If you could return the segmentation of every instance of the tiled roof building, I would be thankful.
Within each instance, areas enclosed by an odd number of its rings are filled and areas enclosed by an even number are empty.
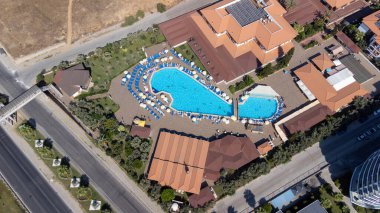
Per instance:
[[[239,137],[228,135],[220,139],[210,142],[209,150],[206,161],[204,178],[210,180],[215,181],[219,179],[221,169],[233,169],[235,170],[241,167],[255,159],[259,157],[259,154],[254,143],[251,142],[249,138],[245,137]]]
[[[321,104],[327,106],[330,110],[335,112],[337,111],[351,102],[355,96],[364,96],[368,94],[367,90],[362,89],[361,85],[357,82],[352,83],[348,85],[337,91],[327,80],[310,62],[295,71],[295,73],[311,92],[318,100]]]
[[[165,132],[161,132],[159,136],[153,158],[148,175],[148,179],[157,181],[160,185],[173,187],[173,189],[199,194],[204,171],[207,154],[209,146],[209,142],[207,141],[171,133]]]
[[[219,46],[224,46],[233,57],[238,57],[248,52],[252,52],[259,60],[263,64],[273,61],[287,52],[293,47],[291,40],[296,37],[296,32],[282,16],[287,12],[277,1],[273,0],[262,1],[240,0],[224,0],[203,9],[198,13],[192,14],[192,18],[202,32],[208,39],[215,48]]]

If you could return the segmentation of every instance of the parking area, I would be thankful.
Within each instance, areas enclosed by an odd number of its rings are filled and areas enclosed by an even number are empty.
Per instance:
[[[290,23],[292,23],[296,22],[299,24],[303,25],[311,22],[316,18],[318,14],[324,14],[327,9],[321,2],[320,0],[295,0],[295,5],[293,8],[289,9],[287,13],[283,17]]]
[[[338,59],[354,74],[354,78],[360,83],[363,83],[369,80],[375,76],[369,72],[363,65],[362,63],[368,63],[367,61],[363,60],[361,60],[353,55],[347,55]]]
[[[357,137],[357,141],[367,141],[373,139],[375,134],[379,133],[380,131],[380,123],[376,125],[369,129],[364,132],[358,133],[361,134]],[[380,109],[376,111],[375,111],[373,115],[374,116],[380,116]]]

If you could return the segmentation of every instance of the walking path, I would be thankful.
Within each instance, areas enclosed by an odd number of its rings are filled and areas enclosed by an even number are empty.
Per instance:
[[[40,172],[45,179],[49,182],[52,187],[66,203],[70,207],[73,212],[84,212],[78,202],[65,187],[57,178],[51,170],[45,163],[37,154],[17,132],[17,131],[14,127],[7,125],[1,127],[5,129],[8,136],[12,138],[18,148],[23,152],[25,156],[28,156],[28,158]]]
[[[68,5],[67,22],[67,41],[66,41],[68,48],[71,45],[72,41],[72,12],[73,4],[73,0],[68,0]]]

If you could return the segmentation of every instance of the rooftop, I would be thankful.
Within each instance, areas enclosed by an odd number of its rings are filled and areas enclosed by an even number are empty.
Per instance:
[[[61,70],[57,72],[54,78],[54,83],[69,96],[72,96],[83,88],[87,88],[89,86],[91,78],[89,70],[85,68],[83,64],[78,64],[76,65],[68,68],[64,70]]]
[[[337,8],[338,9],[354,1],[352,0],[325,0],[328,5],[333,8]]]
[[[260,155],[266,155],[267,153],[273,149],[274,148],[270,145],[269,141],[267,141],[263,143],[258,146],[257,149]]]
[[[326,53],[323,53],[312,59],[312,62],[318,67],[320,71],[325,71],[325,70],[334,66],[334,64]]]
[[[363,19],[363,23],[376,35],[376,39],[377,43],[380,43],[380,10],[379,10],[364,18]]]
[[[161,132],[159,136],[154,154],[148,175],[148,179],[157,181],[161,186],[169,186],[176,190],[180,190],[196,194],[199,194],[205,166],[207,154],[209,146],[209,142],[204,140],[199,139],[166,132]]]
[[[205,166],[205,179],[216,181],[220,177],[220,173],[221,169],[237,169],[241,167],[255,159],[259,157],[259,154],[254,143],[250,139],[246,137],[239,137],[231,135],[228,135],[224,137],[211,142],[210,143],[209,149]]]
[[[206,204],[206,203],[211,201],[215,199],[213,192],[212,192],[210,187],[206,187],[202,189],[201,188],[199,196],[198,194],[194,194],[190,196],[189,197],[189,202],[192,207],[197,208],[202,206]]]
[[[319,200],[317,200],[315,201],[302,209],[296,213],[327,213],[327,210],[321,206],[321,204]]]
[[[327,106],[331,111],[337,111],[351,102],[355,96],[363,96],[369,93],[366,90],[362,89],[360,84],[356,81],[343,88],[338,91],[334,89],[334,88],[327,80],[311,63],[307,63],[307,64],[301,67],[294,72],[306,86],[319,101],[323,105]]]
[[[252,23],[256,21],[264,18],[268,15],[265,10],[257,5],[251,0],[241,0],[239,1],[226,7],[226,11],[230,13],[237,21],[241,26],[245,26]]]
[[[145,127],[134,125],[132,125],[130,132],[131,135],[135,137],[136,136],[140,137],[141,138],[148,138],[150,137],[150,133],[151,131],[149,127]]]

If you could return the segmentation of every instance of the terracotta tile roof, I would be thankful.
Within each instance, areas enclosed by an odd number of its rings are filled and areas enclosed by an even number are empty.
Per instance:
[[[380,22],[380,10],[379,10],[364,18],[362,22],[376,35],[376,40],[380,45],[380,27],[379,27],[375,24]]]
[[[265,155],[274,148],[269,144],[269,141],[267,141],[263,143],[258,146],[257,149],[260,155]]]
[[[90,71],[83,66],[83,64],[78,64],[76,65],[68,68],[64,70],[61,70],[57,72],[54,78],[54,82],[58,87],[61,90],[69,96],[71,97],[72,96],[79,91],[81,87],[86,89],[89,85],[91,80]]]
[[[319,101],[322,104],[326,106],[333,111],[337,111],[351,102],[355,96],[363,96],[368,94],[367,90],[362,89],[359,83],[355,82],[349,85],[338,91],[336,91],[332,85],[328,83],[326,79],[311,63],[307,63],[307,64],[301,67],[294,72],[306,86]]]
[[[291,119],[282,125],[284,126],[287,131],[286,132],[290,135],[295,133],[299,131],[305,131],[310,129],[310,128],[324,120],[328,115],[332,115],[333,113],[329,108],[321,104],[319,104],[302,113]]]
[[[237,57],[249,52],[253,52],[260,61],[263,64],[274,60],[282,55],[294,46],[289,42],[296,36],[296,32],[283,17],[283,14],[287,12],[285,10],[276,0],[269,0],[265,2],[269,5],[263,8],[271,18],[269,19],[258,20],[242,27],[237,20],[233,16],[233,15],[225,11],[226,5],[233,2],[230,0],[224,0],[201,10],[199,13],[193,13],[191,16],[203,34],[207,37],[209,41],[215,48],[222,45],[226,47],[228,51],[233,57]]]
[[[205,173],[204,178],[215,181],[219,178],[220,174],[219,173],[222,168],[229,169],[237,169],[241,167],[255,159],[259,157],[259,154],[254,143],[251,142],[249,138],[245,137],[238,137],[229,135],[220,139],[210,142],[209,151],[206,162],[205,169]]]
[[[344,33],[340,31],[338,32],[337,32],[336,36],[338,40],[340,40],[342,44],[348,48],[351,52],[355,53],[359,53],[361,51],[360,47],[359,47]]]
[[[333,8],[337,8],[338,9],[356,0],[325,0],[328,5]]]
[[[151,129],[148,127],[143,127],[135,125],[134,125],[131,127],[130,134],[135,137],[136,136],[140,137],[141,138],[149,138],[150,136]]]
[[[215,198],[212,191],[210,187],[206,187],[202,189],[201,188],[199,196],[198,194],[194,194],[189,197],[188,200],[191,206],[195,208],[201,207],[207,203],[215,199]]]
[[[318,67],[320,71],[325,71],[325,70],[334,66],[334,64],[326,53],[323,53],[312,59],[312,62]]]
[[[203,140],[166,132],[161,132],[159,136],[154,154],[148,175],[148,179],[157,181],[160,185],[169,186],[177,190],[181,190],[199,195],[204,172],[205,164],[209,146],[209,142]]]

